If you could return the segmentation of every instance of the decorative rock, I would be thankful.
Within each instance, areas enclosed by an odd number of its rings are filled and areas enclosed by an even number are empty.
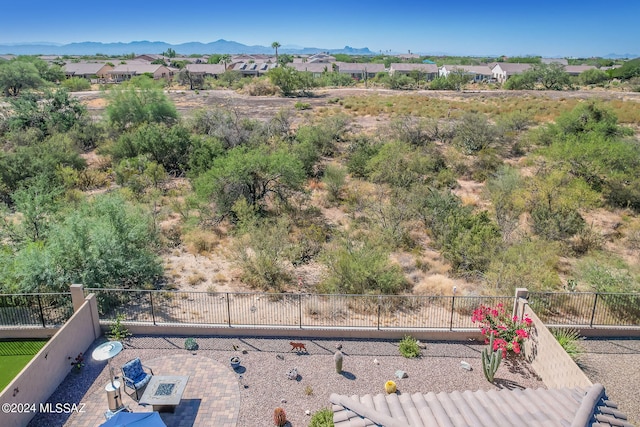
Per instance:
[[[337,350],[341,350],[342,348],[342,344],[339,343],[335,345],[335,347]]]
[[[401,370],[397,370],[395,373],[395,377],[399,379],[407,378],[408,376],[406,372]]]
[[[298,373],[297,368],[294,367],[287,372],[286,375],[289,380],[296,380],[298,376]]]
[[[373,363],[377,365],[379,364],[379,361],[376,359],[374,359]]]
[[[281,403],[286,403],[286,399],[282,398],[284,399],[281,399]]]
[[[305,412],[305,415],[309,416],[311,412],[309,412],[311,411],[307,409]]]
[[[417,342],[416,340],[416,344],[417,344],[419,348],[424,349],[426,349],[427,345],[418,340]]]
[[[472,369],[471,365],[467,362],[465,361],[461,361],[460,363],[460,367],[463,369],[468,370],[466,371],[471,371]]]
[[[284,356],[280,354],[278,354],[277,353],[276,358],[280,360],[284,360]]]

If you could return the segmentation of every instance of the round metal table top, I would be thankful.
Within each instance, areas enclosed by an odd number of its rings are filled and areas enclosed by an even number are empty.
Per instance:
[[[107,360],[115,356],[121,352],[123,348],[122,344],[118,341],[109,341],[98,346],[92,353],[92,359],[99,361]]]

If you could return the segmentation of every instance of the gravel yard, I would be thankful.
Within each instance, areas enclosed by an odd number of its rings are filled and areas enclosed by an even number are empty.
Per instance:
[[[308,352],[293,352],[287,338],[196,338],[199,348],[196,355],[210,358],[228,367],[230,356],[238,355],[241,359],[242,384],[240,388],[241,403],[237,427],[270,426],[274,407],[283,406],[292,427],[307,426],[310,418],[305,411],[312,413],[325,407],[330,407],[329,398],[330,393],[357,395],[384,393],[384,382],[393,379],[397,370],[404,370],[409,377],[395,380],[401,393],[488,389],[500,387],[515,388],[545,387],[525,363],[515,366],[506,361],[498,370],[496,385],[486,382],[481,370],[480,352],[485,345],[475,342],[427,342],[420,358],[406,359],[400,355],[397,341],[364,340],[294,339],[305,344]],[[49,400],[53,402],[73,401],[82,402],[93,396],[105,400],[101,389],[108,380],[108,371],[105,364],[88,360],[81,374],[70,374]],[[126,361],[137,356],[145,362],[161,356],[178,353],[190,358],[191,352],[184,350],[185,337],[135,337],[113,361],[113,366],[118,368]],[[84,426],[78,417],[61,414],[41,414],[34,418],[29,426]],[[344,355],[343,374],[336,373],[333,357],[337,344],[341,344]],[[286,378],[287,370],[296,367],[299,375],[295,381]],[[463,359],[473,367],[471,371],[462,369],[460,363]],[[246,354],[233,349],[234,345],[246,350]],[[211,378],[211,387],[215,387],[215,378]]]

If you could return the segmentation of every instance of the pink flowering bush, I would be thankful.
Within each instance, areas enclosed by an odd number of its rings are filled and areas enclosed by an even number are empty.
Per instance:
[[[472,323],[478,323],[482,333],[485,338],[485,343],[489,343],[490,334],[494,334],[493,349],[502,351],[502,358],[506,358],[508,352],[512,352],[516,354],[520,354],[524,340],[528,338],[532,320],[525,315],[521,320],[516,316],[512,316],[506,312],[504,304],[500,303],[494,308],[482,305],[473,312],[472,319]]]

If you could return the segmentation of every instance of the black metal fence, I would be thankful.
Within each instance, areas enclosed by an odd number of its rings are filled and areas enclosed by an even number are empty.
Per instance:
[[[54,327],[61,326],[70,318],[73,313],[73,307],[70,293],[31,293],[29,294],[0,294],[0,327],[13,326],[29,326]]]
[[[602,293],[575,293],[531,292],[529,296],[529,304],[533,310],[546,325],[571,326],[586,326],[590,327],[601,326],[640,326],[640,294]]]
[[[410,329],[434,328],[441,329],[474,328],[470,315],[480,304],[493,305],[501,302],[511,307],[515,297],[457,296],[393,296],[250,293],[229,293],[139,290],[86,289],[86,293],[95,293],[98,303],[101,322],[110,323],[120,314],[124,321],[159,324],[169,324],[229,326],[320,327],[349,327],[383,329],[405,328]]]

